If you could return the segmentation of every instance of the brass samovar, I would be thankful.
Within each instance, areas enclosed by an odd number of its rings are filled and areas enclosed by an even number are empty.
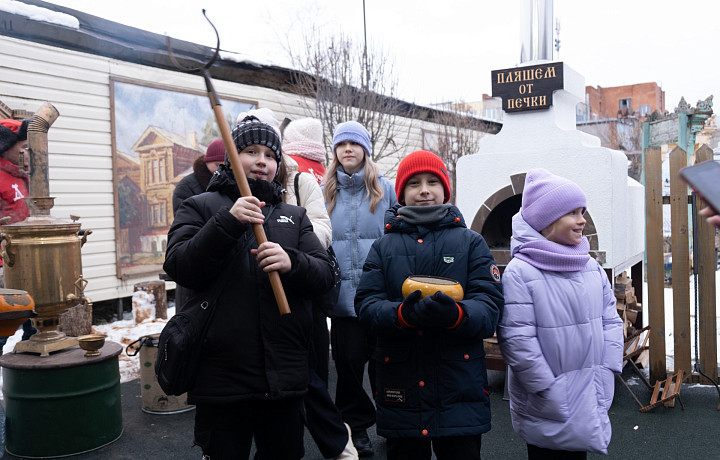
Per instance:
[[[14,350],[39,353],[48,357],[50,352],[78,345],[78,340],[58,330],[59,316],[68,309],[81,303],[91,305],[90,300],[83,295],[87,282],[82,275],[81,248],[92,230],[82,231],[76,217],[71,220],[58,219],[49,215],[54,203],[54,197],[49,197],[47,131],[60,114],[51,104],[45,103],[32,118],[28,126],[28,142],[30,153],[30,178],[29,189],[30,197],[25,200],[31,215],[23,221],[0,227],[1,255],[3,260],[5,284],[7,288],[28,291],[35,303],[36,317],[32,318],[33,326],[39,331],[27,341],[19,342]]]

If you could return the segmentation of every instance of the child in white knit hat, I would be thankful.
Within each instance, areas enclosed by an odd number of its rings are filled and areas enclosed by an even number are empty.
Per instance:
[[[323,128],[320,120],[312,118],[306,118],[290,122],[286,127],[283,133],[283,152],[291,157],[297,162],[299,171],[311,173],[315,177],[320,185],[325,174],[326,149],[323,143]]]
[[[511,418],[514,429],[527,442],[529,459],[586,459],[588,451],[605,454],[612,434],[608,412],[614,395],[614,374],[622,371],[623,336],[621,320],[616,311],[613,290],[604,270],[589,254],[589,243],[583,232],[585,225],[586,196],[576,183],[542,169],[527,172],[520,212],[513,217],[511,246],[512,258],[503,274],[505,307],[498,331],[499,344],[508,369]]]

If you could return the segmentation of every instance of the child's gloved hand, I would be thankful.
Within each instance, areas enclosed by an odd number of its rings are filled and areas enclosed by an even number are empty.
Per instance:
[[[450,328],[456,324],[459,318],[460,310],[455,301],[455,300],[438,290],[433,296],[427,296],[418,302],[415,311],[417,319],[419,325],[430,328]]]
[[[422,296],[421,290],[415,290],[406,297],[398,309],[398,319],[401,325],[408,327],[414,327],[418,325],[418,322],[416,313],[416,309],[418,301]]]

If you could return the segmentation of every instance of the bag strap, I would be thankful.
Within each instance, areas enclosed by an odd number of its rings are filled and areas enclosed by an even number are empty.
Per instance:
[[[294,187],[295,193],[296,205],[301,206],[300,204],[299,185],[299,177],[302,172],[297,172],[294,178]]]

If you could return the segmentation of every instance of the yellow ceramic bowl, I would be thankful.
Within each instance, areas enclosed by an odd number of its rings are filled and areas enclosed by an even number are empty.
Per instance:
[[[402,286],[402,294],[405,297],[416,290],[420,290],[423,296],[431,295],[438,291],[440,291],[457,301],[462,301],[464,294],[463,289],[460,283],[455,280],[441,277],[416,275],[418,276],[409,276],[404,282]]]

